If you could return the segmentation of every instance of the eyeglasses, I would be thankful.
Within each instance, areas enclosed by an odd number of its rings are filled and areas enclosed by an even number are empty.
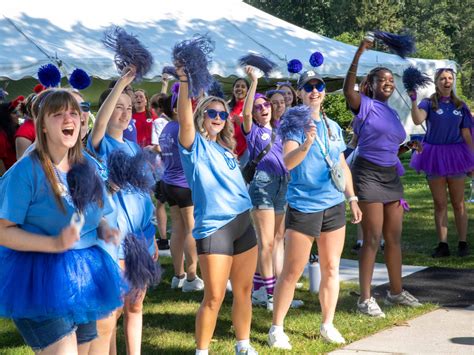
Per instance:
[[[303,85],[303,87],[304,91],[308,93],[312,92],[315,87],[317,91],[320,92],[324,91],[326,86],[324,83],[320,82],[316,83],[318,84],[313,84],[307,83]]]
[[[214,109],[208,109],[204,111],[208,116],[209,118],[214,119],[216,119],[218,115],[219,116],[221,120],[225,120],[228,118],[229,114],[228,112],[224,111],[218,111]]]
[[[79,105],[82,112],[90,112],[90,106],[91,106],[90,102],[89,102],[83,101],[85,102],[81,102],[80,105]]]
[[[264,110],[263,109],[263,108],[267,108],[271,107],[271,102],[265,101],[264,103],[260,104],[258,104],[254,105],[255,110],[260,111]]]

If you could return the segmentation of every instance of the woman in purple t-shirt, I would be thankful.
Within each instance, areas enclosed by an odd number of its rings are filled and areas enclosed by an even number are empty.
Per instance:
[[[354,131],[358,138],[358,147],[359,153],[352,165],[352,173],[355,191],[360,201],[360,207],[364,216],[362,220],[363,244],[359,256],[359,278],[361,294],[358,304],[358,312],[375,317],[386,317],[371,294],[371,284],[376,254],[383,234],[385,241],[384,253],[389,276],[390,288],[386,297],[386,303],[416,307],[421,305],[416,298],[402,288],[401,269],[402,259],[400,242],[402,229],[403,209],[400,201],[403,197],[403,187],[397,171],[399,145],[405,140],[406,134],[396,111],[388,105],[388,100],[395,90],[394,78],[390,70],[382,67],[372,68],[367,77],[367,83],[360,93],[354,90],[359,59],[365,50],[372,47],[372,42],[364,38],[355,55],[346,77],[343,88],[347,103],[355,115],[353,123]]]
[[[446,188],[448,188],[451,203],[453,207],[456,226],[459,240],[458,247],[458,256],[468,256],[467,234],[468,218],[464,200],[464,186],[466,175],[474,169],[474,147],[471,135],[472,118],[468,107],[453,93],[454,83],[454,73],[452,69],[442,68],[435,73],[435,82],[436,92],[428,99],[423,99],[417,107],[416,100],[416,92],[408,92],[412,102],[412,118],[415,125],[421,125],[425,120],[427,124],[427,131],[424,139],[422,152],[414,154],[410,165],[419,172],[424,170],[434,200],[435,222],[439,243],[432,254],[434,258],[450,256],[449,247],[447,241],[447,224],[448,220],[447,209],[448,202]]]
[[[259,162],[256,168],[255,174],[249,186],[249,193],[253,205],[252,216],[258,238],[259,247],[258,270],[254,277],[254,288],[252,296],[253,304],[266,306],[268,310],[273,310],[273,291],[276,281],[273,262],[273,248],[275,239],[284,218],[286,205],[286,194],[288,182],[288,172],[283,161],[282,144],[281,137],[276,134],[276,122],[273,116],[272,104],[263,94],[256,94],[258,79],[252,67],[245,67],[251,83],[243,108],[243,119],[242,130],[247,141],[247,145],[250,156],[250,161],[255,160],[273,139],[272,146]]]

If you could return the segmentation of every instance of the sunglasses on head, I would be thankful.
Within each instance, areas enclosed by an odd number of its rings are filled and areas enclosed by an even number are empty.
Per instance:
[[[229,114],[228,112],[224,111],[218,111],[214,109],[208,109],[204,111],[207,114],[209,118],[214,119],[216,119],[218,115],[219,116],[221,120],[225,120],[228,118]]]
[[[320,92],[324,91],[324,90],[326,86],[324,83],[320,82],[319,82],[315,84],[310,84],[309,82],[303,85],[303,87],[304,91],[308,93],[312,92],[315,87],[317,91]]]
[[[265,103],[259,104],[254,105],[255,110],[260,111],[262,111],[264,107],[265,108],[269,108],[271,105],[271,103],[267,101],[263,102]]]
[[[79,105],[82,112],[90,112],[90,106],[91,106],[90,102],[89,102],[83,101],[85,102],[81,102],[80,105]]]

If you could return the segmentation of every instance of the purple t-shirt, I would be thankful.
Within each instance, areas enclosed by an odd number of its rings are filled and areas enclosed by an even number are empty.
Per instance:
[[[354,132],[358,137],[359,156],[364,158],[375,164],[382,166],[393,166],[397,164],[399,147],[405,139],[406,133],[402,124],[396,111],[390,107],[387,103],[372,99],[362,94],[359,112],[354,118],[353,123]]]
[[[465,142],[460,132],[462,128],[471,128],[472,126],[471,115],[468,109],[463,103],[462,109],[457,109],[453,102],[449,101],[443,101],[439,100],[438,105],[438,110],[434,111],[431,106],[431,99],[424,99],[419,103],[418,108],[424,110],[428,114],[426,119],[427,125],[427,131],[425,137],[425,141],[430,144],[438,145],[445,144],[453,144]]]
[[[159,144],[162,151],[161,155],[164,166],[164,174],[161,180],[168,184],[185,188],[190,188],[186,180],[179,153],[178,144],[179,123],[175,121],[170,121],[164,128],[159,138]]]
[[[134,119],[131,119],[127,128],[123,132],[123,138],[133,142],[136,143],[137,143],[137,133]]]
[[[257,170],[261,170],[271,174],[280,176],[284,175],[288,172],[283,161],[283,147],[281,137],[277,134],[274,142],[270,150],[260,161],[257,166]],[[250,156],[249,161],[253,160],[258,157],[259,153],[271,142],[272,130],[269,128],[263,127],[253,122],[250,132],[246,133],[242,130],[245,136]]]

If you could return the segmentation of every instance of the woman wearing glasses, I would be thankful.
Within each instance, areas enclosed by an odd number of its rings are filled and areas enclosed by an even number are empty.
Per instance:
[[[276,134],[277,124],[273,116],[272,103],[264,96],[256,93],[258,79],[252,67],[245,68],[251,83],[243,109],[243,132],[246,138],[251,161],[256,161],[263,150],[268,151],[258,162],[254,176],[249,186],[249,194],[253,203],[252,218],[255,225],[259,245],[258,272],[254,277],[254,288],[252,296],[253,304],[266,306],[268,310],[273,310],[273,293],[276,280],[273,264],[273,246],[276,235],[284,217],[286,202],[286,194],[288,182],[287,174],[288,172],[283,161],[281,137]],[[270,143],[271,147],[267,148]]]
[[[188,95],[189,89],[184,67],[177,67],[180,84],[178,103],[178,111],[180,155],[186,178],[191,189],[194,206],[195,225],[193,231],[193,236],[196,240],[200,267],[205,286],[204,297],[196,317],[196,329],[195,333],[197,349],[196,354],[206,354],[215,329],[218,313],[225,295],[227,280],[231,279],[233,296],[232,319],[237,339],[236,354],[256,354],[249,341],[252,311],[251,297],[252,279],[256,266],[257,252],[255,233],[251,224],[249,211],[252,205],[236,159],[233,153],[235,142],[228,108],[224,100],[217,97],[210,96],[203,99],[198,103],[193,117],[192,105]]]
[[[282,273],[277,282],[274,297],[273,321],[268,336],[268,342],[271,347],[283,349],[292,349],[288,338],[283,329],[283,322],[292,300],[296,283],[301,275],[308,260],[313,242],[317,242],[321,274],[321,281],[319,295],[322,313],[321,335],[327,342],[343,344],[345,340],[334,326],[333,322],[339,291],[339,265],[344,243],[346,222],[344,196],[348,199],[353,217],[352,222],[359,223],[362,216],[353,191],[351,173],[345,161],[343,153],[346,147],[343,139],[342,130],[336,122],[327,118],[321,109],[325,96],[325,84],[322,78],[312,70],[302,74],[298,83],[299,95],[304,105],[289,109],[283,116],[280,130],[283,140],[283,157],[291,176],[288,186],[288,210],[286,216],[285,255]],[[345,185],[338,188],[332,181],[329,164],[339,167],[345,179]],[[303,119],[308,120],[309,127],[304,129],[302,124],[290,126],[289,122],[295,122]]]
[[[422,100],[417,107],[416,100],[416,92],[410,92],[409,95],[412,101],[412,118],[415,125],[421,125],[425,120],[427,124],[427,131],[424,139],[422,151],[414,155],[410,166],[419,171],[424,171],[434,200],[435,222],[439,243],[432,254],[434,258],[450,256],[447,238],[447,226],[448,222],[447,209],[448,201],[446,189],[448,190],[454,213],[456,227],[459,239],[457,255],[462,257],[468,255],[467,233],[468,219],[464,201],[464,186],[466,175],[474,169],[474,147],[470,129],[472,125],[472,118],[468,107],[454,94],[454,73],[452,69],[442,68],[436,72],[435,77],[436,92],[428,98]]]
[[[363,242],[359,255],[359,279],[361,295],[358,301],[358,312],[373,317],[386,317],[371,294],[371,284],[376,255],[383,235],[385,241],[384,254],[389,276],[390,288],[385,299],[385,304],[399,304],[412,307],[420,306],[418,300],[402,287],[401,271],[402,259],[400,242],[402,230],[403,208],[400,201],[403,197],[403,187],[397,170],[399,146],[405,139],[406,133],[396,111],[387,104],[395,89],[394,79],[391,70],[383,67],[377,67],[368,72],[366,85],[362,87],[360,93],[354,90],[359,59],[363,52],[372,46],[372,42],[363,39],[355,55],[346,77],[343,88],[346,101],[355,115],[353,122],[354,133],[358,135],[358,156],[352,164],[354,187],[360,201],[360,207],[365,218],[362,220]]]

